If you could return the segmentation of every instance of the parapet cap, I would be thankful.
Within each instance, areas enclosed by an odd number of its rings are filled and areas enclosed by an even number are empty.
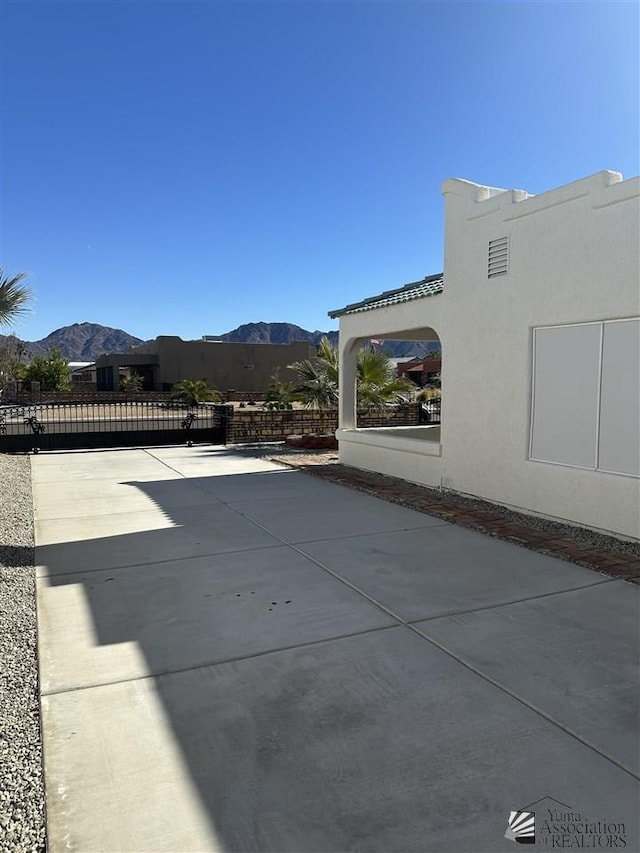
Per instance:
[[[483,185],[461,178],[451,178],[444,181],[441,186],[441,191],[443,195],[451,194],[467,198],[473,201],[480,202],[504,193],[509,192],[509,190],[503,188],[499,188]]]
[[[442,184],[442,192],[445,197],[453,196],[467,200],[467,218],[472,219],[497,211],[501,211],[505,219],[516,218],[584,196],[591,196],[592,207],[600,207],[637,194],[638,179],[632,179],[624,182],[621,173],[608,170],[604,170],[592,175],[537,195],[530,194],[523,190],[513,189],[507,190],[477,184],[467,180],[456,178],[445,180]],[[609,188],[620,184],[612,196]]]

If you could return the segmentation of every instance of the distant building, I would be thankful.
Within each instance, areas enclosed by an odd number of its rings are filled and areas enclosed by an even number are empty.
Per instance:
[[[96,367],[95,362],[87,362],[73,361],[68,363],[69,377],[73,387],[96,388]]]
[[[307,343],[298,341],[287,344],[268,344],[234,343],[209,340],[184,341],[179,336],[159,336],[154,340],[132,348],[128,352],[103,355],[96,360],[97,390],[110,391],[119,389],[120,375],[125,372],[143,376],[145,390],[170,390],[175,383],[187,379],[204,379],[209,386],[224,391],[265,391],[271,383],[273,374],[278,370],[280,380],[296,383],[298,374],[288,369],[288,364],[315,356],[315,348]]]
[[[420,387],[425,387],[434,384],[439,378],[442,363],[441,358],[417,358],[409,361],[404,361],[397,364],[396,369],[398,377],[408,379],[412,381]]]

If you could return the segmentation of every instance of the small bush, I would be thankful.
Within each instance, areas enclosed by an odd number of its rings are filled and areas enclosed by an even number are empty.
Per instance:
[[[144,382],[144,378],[138,374],[131,374],[120,379],[120,386],[123,391],[130,392],[139,392],[143,390]]]

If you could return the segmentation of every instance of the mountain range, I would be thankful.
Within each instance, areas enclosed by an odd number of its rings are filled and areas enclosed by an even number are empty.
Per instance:
[[[55,330],[40,341],[20,341],[13,336],[0,336],[0,345],[6,345],[10,341],[24,345],[24,353],[27,359],[37,355],[46,356],[51,349],[58,349],[68,361],[93,361],[101,354],[111,352],[122,352],[133,346],[144,343],[144,341],[121,330],[92,323],[78,323]]]
[[[37,355],[45,355],[53,348],[58,349],[68,361],[93,361],[103,353],[126,352],[130,347],[145,343],[142,339],[133,336],[123,330],[85,322],[59,328],[39,341],[21,341],[13,336],[0,335],[0,347],[21,344],[26,357],[31,358]],[[246,343],[288,343],[301,340],[316,345],[325,336],[335,345],[338,340],[338,331],[309,331],[290,323],[258,323],[245,324],[225,334],[207,337],[212,340]],[[384,348],[391,357],[408,357],[423,355],[429,350],[440,349],[440,344],[409,341],[385,341]]]

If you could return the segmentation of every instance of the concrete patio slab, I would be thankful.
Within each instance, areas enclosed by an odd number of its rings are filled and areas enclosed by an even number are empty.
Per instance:
[[[225,502],[237,502],[245,500],[250,496],[251,501],[273,501],[285,498],[299,498],[304,500],[316,496],[327,499],[336,495],[336,487],[338,492],[343,491],[338,487],[287,468],[256,473],[248,473],[219,477],[192,477],[187,481]]]
[[[434,639],[475,667],[533,705],[542,708],[556,720],[637,774],[640,770],[640,696],[639,685],[640,659],[640,590],[622,581],[609,581],[605,585],[577,590],[505,606],[418,623],[417,627],[426,636]]]
[[[155,474],[161,473],[163,481],[131,481],[126,478],[66,481],[57,484],[54,491],[49,483],[35,483],[33,489],[36,519],[77,518],[101,514],[107,509],[118,513],[148,511],[159,507],[170,508],[176,506],[198,506],[218,500],[212,493],[203,489],[194,481],[188,480],[176,473],[162,471]],[[151,495],[147,482],[153,483],[153,491]]]
[[[594,820],[625,822],[626,849],[637,850],[637,780],[406,629],[398,627],[216,666],[47,697],[43,702],[50,850],[188,851],[397,851],[513,851],[513,842],[504,838],[509,812],[549,795]]]
[[[281,467],[264,459],[244,457],[222,448],[198,448],[174,447],[168,448],[152,449],[148,451],[150,457],[184,476],[226,476],[230,474],[240,474],[264,471],[281,471]]]
[[[82,572],[198,556],[267,547],[281,544],[278,540],[233,510],[218,502],[164,511],[160,509],[131,513],[116,513],[77,519],[39,520],[35,524],[38,547],[36,556],[39,576]]]
[[[157,479],[167,476],[175,476],[179,472],[173,472],[159,460],[152,457],[142,449],[127,449],[125,450],[58,452],[37,455],[37,464],[32,464],[32,479],[34,483],[47,483],[56,484],[66,481],[110,479],[115,480],[126,480],[134,469],[138,480]]]
[[[252,457],[242,457],[233,450],[224,445],[197,444],[190,448],[183,444],[179,445],[170,445],[145,448],[146,452],[151,456],[158,459],[170,459],[174,458],[187,459],[205,459],[213,457],[220,459],[233,459],[239,461],[247,461],[250,463],[254,461]]]
[[[298,543],[377,533],[383,531],[396,531],[437,526],[447,526],[447,522],[415,511],[392,505],[379,499],[337,487],[329,496],[313,495],[304,501],[294,498],[282,498],[271,503],[259,500],[255,501],[249,497],[242,501],[229,501],[230,506],[266,528],[276,536],[289,543]]]
[[[442,523],[421,529],[300,544],[299,549],[383,604],[408,622],[493,605],[607,581],[606,577],[587,569],[530,551],[454,525]]]
[[[63,575],[38,582],[39,634],[42,690],[44,694],[174,671],[397,624],[395,620],[290,548],[279,547],[120,569]]]
[[[225,849],[219,841],[179,743],[175,738],[172,724],[151,679],[115,685],[108,693],[81,691],[42,698],[46,798],[48,802],[47,823],[49,853],[66,853],[70,850],[128,853],[144,853],[184,851],[222,853]],[[108,723],[103,730],[96,716],[103,716]],[[93,725],[87,717],[94,717]]]
[[[234,465],[243,465],[248,466],[268,464],[275,465],[261,458],[242,454],[231,448],[223,445],[215,445],[203,444],[187,447],[182,444],[159,447],[147,447],[146,452],[151,456],[160,460],[180,459],[185,460],[203,460],[215,458],[220,463],[228,462]]]
[[[200,447],[173,446],[161,448],[132,448],[55,452],[38,455],[38,464],[33,466],[33,482],[57,483],[67,480],[107,479],[126,480],[133,470],[138,480],[158,479],[193,474],[197,476],[224,476],[230,473],[249,473],[261,471],[282,470],[282,467],[266,460],[240,456],[222,447]]]
[[[179,448],[33,456],[36,513],[68,501],[69,518],[37,518],[38,606],[44,745],[50,851],[299,851],[305,853],[513,850],[504,835],[511,810],[536,810],[540,834],[546,807],[571,809],[593,820],[624,824],[626,850],[640,849],[637,827],[638,780],[626,769],[637,729],[630,660],[638,638],[628,587],[590,571],[464,530],[429,516],[217,448]],[[74,484],[78,503],[93,501],[94,515],[72,507]],[[131,490],[128,512],[116,511],[119,495]],[[550,835],[537,843],[557,847]]]

